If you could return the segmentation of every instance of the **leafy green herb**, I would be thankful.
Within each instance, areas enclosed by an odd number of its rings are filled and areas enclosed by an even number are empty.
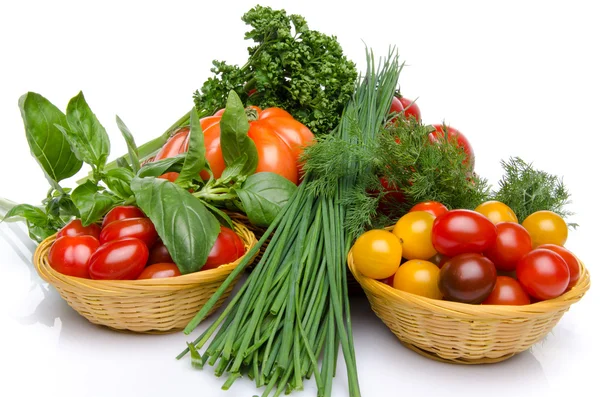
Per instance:
[[[198,115],[194,107],[190,113],[190,122],[189,143],[184,162],[176,183],[185,188],[189,188],[193,187],[193,180],[198,179],[199,172],[204,168],[206,163],[205,156],[206,151],[204,143],[204,136],[199,121]]]
[[[27,204],[18,204],[9,210],[1,221],[8,221],[21,220],[18,218],[23,218],[27,225],[30,238],[35,241],[40,242],[55,233],[55,226],[53,223],[51,218],[40,208]]]
[[[140,170],[139,152],[137,147],[133,136],[129,129],[121,119],[116,115],[116,121],[117,125],[123,136],[126,142],[128,148],[128,152],[131,164],[130,165],[132,170],[136,173]],[[118,160],[124,158],[120,157]]]
[[[104,128],[91,110],[84,97],[83,93],[81,92],[71,99],[68,104],[66,118],[69,128],[58,125],[56,127],[61,130],[64,136],[69,142],[75,153],[79,159],[88,164],[99,173],[103,170],[108,156],[110,152],[110,143],[109,138]]]
[[[200,113],[206,110],[213,112],[224,107],[230,91],[234,90],[244,103],[256,105],[263,108],[272,107],[280,107],[286,110],[315,133],[321,134],[328,133],[338,125],[341,113],[354,91],[357,74],[355,64],[346,58],[336,38],[310,29],[302,16],[294,14],[288,16],[284,10],[276,10],[258,5],[250,10],[242,17],[242,21],[251,27],[244,37],[252,40],[257,44],[249,49],[249,59],[244,66],[231,66],[224,62],[214,61],[211,71],[215,74],[205,82],[200,90],[194,94],[196,106]]]
[[[19,98],[19,106],[24,124],[27,139],[32,155],[40,165],[52,186],[58,187],[58,182],[74,175],[80,170],[82,163],[76,156],[63,134],[56,126],[62,126],[65,130],[68,126],[65,115],[55,106],[39,94],[30,92]]]
[[[127,199],[131,197],[133,193],[130,187],[131,182],[135,175],[134,175],[133,171],[127,168],[115,168],[107,171],[104,175],[103,180],[106,184],[109,190],[113,192],[117,196],[122,199]]]
[[[515,213],[520,222],[536,211],[545,210],[552,211],[565,218],[574,214],[565,207],[570,203],[571,196],[561,178],[541,170],[536,169],[529,163],[518,157],[512,157],[507,161],[500,161],[505,173],[499,183],[499,189],[494,194],[493,198],[509,206]],[[570,223],[570,227],[575,228],[578,224]]]
[[[131,187],[134,193],[138,205],[152,221],[158,233],[182,274],[187,274],[200,270],[205,263],[220,231],[219,222],[203,203],[178,185],[162,179],[154,178],[141,178],[135,177],[132,182]]]
[[[185,161],[186,154],[180,154],[175,156],[159,160],[159,161],[147,163],[141,167],[137,175],[137,176],[142,178],[150,176],[157,177],[167,172],[179,172],[181,168]]]
[[[220,143],[224,161],[227,166],[237,166],[242,156],[245,156],[245,162],[239,173],[244,176],[253,174],[256,170],[258,162],[258,154],[256,146],[248,134],[250,128],[243,104],[234,91],[231,91],[227,100],[227,104],[220,123],[221,133]]]
[[[74,189],[71,195],[73,202],[79,210],[82,224],[86,226],[96,222],[100,220],[108,210],[118,203],[119,199],[113,194],[104,190],[96,184],[91,181],[88,181]]]
[[[240,189],[235,190],[242,203],[244,211],[253,225],[264,227],[268,227],[272,222],[296,190],[296,185],[278,174],[267,172],[250,175],[246,180]]]

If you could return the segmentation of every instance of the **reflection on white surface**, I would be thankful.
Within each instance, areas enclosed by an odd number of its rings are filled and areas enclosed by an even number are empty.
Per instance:
[[[246,379],[238,380],[228,393],[220,390],[225,378],[216,378],[210,368],[200,372],[191,368],[188,357],[178,361],[173,358],[209,323],[205,321],[194,334],[188,337],[180,333],[165,335],[144,335],[116,332],[90,323],[67,305],[55,290],[40,279],[31,263],[32,243],[23,238],[23,230],[3,223],[0,227],[0,250],[3,270],[8,273],[11,281],[0,290],[2,304],[1,327],[3,331],[2,346],[5,362],[10,363],[12,376],[0,383],[0,389],[10,390],[27,384],[28,395],[37,392],[47,395],[100,397],[117,395],[158,396],[195,391],[201,396],[251,396],[256,392],[252,383]],[[401,346],[396,338],[372,312],[365,298],[355,297],[352,302],[353,326],[360,381],[363,396],[539,396],[560,395],[578,388],[578,395],[586,396],[596,389],[582,390],[596,382],[590,368],[597,343],[589,315],[591,297],[587,297],[566,314],[550,335],[531,349],[504,362],[490,365],[466,366],[439,363],[423,357]],[[345,369],[341,353],[333,396],[347,396]],[[305,391],[293,394],[302,397],[315,395],[314,381],[305,381]],[[573,384],[574,375],[582,378],[583,383]],[[31,374],[35,374],[36,382],[31,382]]]

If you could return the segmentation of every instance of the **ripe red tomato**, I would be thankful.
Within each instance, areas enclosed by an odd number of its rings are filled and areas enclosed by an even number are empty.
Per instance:
[[[419,123],[421,120],[421,113],[420,109],[416,103],[416,101],[411,100],[405,97],[400,97],[399,99],[403,107],[405,116],[408,120],[409,117],[414,117]]]
[[[394,96],[393,96],[389,113],[391,114],[395,113],[398,114],[402,114],[404,111],[404,107],[402,103],[398,97]],[[398,117],[394,117],[394,118],[390,120],[391,123],[395,123]]]
[[[550,250],[537,248],[531,251],[522,258],[517,265],[517,278],[527,293],[531,296],[540,300],[554,299],[564,293],[568,286],[570,278],[569,269],[568,265],[560,255]]]
[[[284,110],[280,108],[267,108],[259,113],[258,118],[259,120],[268,118],[273,117],[281,117],[294,118],[291,114]]]
[[[103,280],[132,280],[137,278],[143,270],[147,261],[148,255],[148,248],[144,242],[136,238],[127,237],[119,239],[113,240],[101,245],[92,255],[89,260],[89,273],[92,279]]]
[[[202,268],[202,270],[214,269],[224,264],[232,263],[245,254],[245,248],[243,242],[239,236],[232,230],[221,225],[221,230],[214,245],[213,245],[206,262]]]
[[[501,222],[496,224],[497,236],[495,243],[483,253],[492,261],[498,270],[510,272],[515,270],[518,262],[523,256],[532,250],[532,245],[531,238],[525,228],[517,223],[509,222]]]
[[[446,125],[440,124],[436,124],[432,126],[436,129],[429,134],[429,140],[432,144],[438,142],[446,137],[450,140],[456,139],[456,142],[458,146],[463,148],[466,155],[464,162],[465,164],[469,164],[470,168],[473,169],[475,164],[474,152],[472,147],[470,143],[467,139],[461,132],[454,128]]]
[[[148,218],[131,218],[113,221],[104,228],[102,230],[100,234],[100,243],[103,244],[109,241],[115,240],[127,237],[133,237],[141,240],[150,248],[155,244],[158,238],[158,235],[152,221]]]
[[[259,121],[252,123],[247,135],[253,140],[256,146],[259,160],[257,166],[256,173],[263,172],[272,172],[281,175],[295,184],[298,184],[298,175],[297,160],[288,146],[274,133],[270,127],[260,124],[253,124]]]
[[[49,250],[48,261],[51,267],[58,272],[65,275],[84,278],[90,278],[88,270],[88,262],[93,253],[99,248],[99,241],[95,237],[87,235],[80,235],[78,236],[64,236],[56,239]]]
[[[579,281],[581,271],[579,261],[572,252],[561,246],[553,244],[544,244],[537,247],[548,249],[560,255],[567,265],[569,269],[570,278],[569,279],[569,283],[567,289],[571,288]]]
[[[142,210],[138,207],[134,206],[117,206],[110,210],[105,216],[102,223],[102,228],[104,228],[109,224],[115,221],[124,219],[139,218],[145,218],[146,216]]]
[[[84,227],[80,219],[73,219],[62,228],[58,232],[56,237],[57,239],[61,237],[68,236],[74,237],[75,236],[87,235],[92,236],[98,239],[100,234],[101,229],[100,226],[94,223]]]
[[[136,279],[152,279],[174,277],[182,275],[176,264],[172,263],[156,263],[146,267]]]
[[[173,263],[173,260],[167,248],[161,240],[159,239],[150,250],[147,265],[151,265],[157,263]]]
[[[497,231],[495,225],[488,219],[484,216],[472,210],[458,209],[449,211],[435,219],[432,230],[432,240],[435,250],[444,255],[452,257],[464,253],[480,253],[488,249],[495,243],[497,236]]]
[[[526,305],[531,303],[530,298],[518,281],[510,277],[504,276],[497,276],[495,287],[491,293],[481,304],[494,305]]]
[[[448,212],[448,208],[440,202],[434,201],[427,201],[416,204],[408,212],[419,211],[423,211],[428,212],[437,217],[442,215]]]
[[[440,270],[439,281],[439,288],[445,298],[452,301],[477,304],[483,302],[493,290],[496,282],[497,276],[496,270],[492,262],[487,258],[479,254],[473,253],[465,253],[453,257],[445,263]]]

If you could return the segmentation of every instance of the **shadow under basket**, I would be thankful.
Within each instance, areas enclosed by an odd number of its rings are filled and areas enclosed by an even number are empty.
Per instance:
[[[35,251],[33,263],[39,275],[56,289],[64,300],[81,315],[92,323],[102,325],[116,330],[155,334],[181,331],[197,313],[234,269],[243,257],[234,262],[217,268],[169,278],[138,280],[93,280],[64,275],[54,270],[48,263],[48,253],[56,237],[54,235],[42,241]],[[241,237],[246,249],[246,254],[257,242],[253,233],[240,223],[234,223],[236,233]],[[218,309],[230,294],[239,277],[228,288],[208,315]]]
[[[590,274],[580,261],[581,275],[579,281],[573,288],[557,298],[523,306],[475,305],[432,299],[395,289],[381,282],[364,276],[356,270],[351,252],[348,256],[348,267],[365,292],[373,311],[397,337],[403,345],[424,356],[438,361],[461,364],[480,364],[500,362],[528,349],[547,335],[569,309],[571,305],[579,301],[590,287]]]

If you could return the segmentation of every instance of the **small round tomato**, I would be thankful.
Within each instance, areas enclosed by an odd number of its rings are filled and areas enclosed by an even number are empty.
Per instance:
[[[202,270],[214,269],[224,264],[232,263],[245,254],[245,248],[242,240],[232,229],[222,226],[220,228],[220,232],[215,243],[212,247],[206,262],[202,268]]]
[[[100,234],[101,230],[100,226],[94,223],[84,227],[80,219],[73,219],[62,228],[58,232],[56,236],[57,239],[61,237],[68,236],[74,237],[75,236],[87,235],[92,236],[98,239]]]
[[[399,99],[403,107],[405,116],[408,120],[411,117],[415,118],[416,121],[420,122],[421,120],[421,113],[420,109],[416,103],[416,101],[411,100],[405,97],[400,97]]]
[[[120,239],[126,237],[133,237],[141,240],[150,248],[155,244],[158,238],[158,235],[152,221],[148,218],[128,218],[114,221],[103,228],[100,234],[100,243],[103,244],[109,241]]]
[[[423,211],[428,212],[437,217],[444,214],[448,212],[448,208],[440,202],[434,201],[424,201],[413,206],[408,212],[419,211]]]
[[[64,236],[56,239],[49,250],[48,261],[51,267],[58,272],[65,275],[83,278],[90,278],[88,270],[89,266],[88,262],[93,253],[99,248],[99,241],[95,237],[88,235],[80,235],[78,236]]]
[[[134,280],[140,275],[144,268],[148,257],[148,248],[144,242],[136,238],[130,238],[128,237],[110,241],[100,246],[92,255],[89,260],[89,273],[92,279],[103,280]]]
[[[399,97],[393,96],[389,112],[389,114],[396,114],[400,115],[404,113],[404,107]],[[397,116],[390,120],[390,123],[395,123],[397,120]]]
[[[399,290],[434,299],[442,299],[442,294],[439,289],[438,285],[438,281],[440,269],[434,264],[428,261],[420,260],[409,260],[401,265],[396,272],[393,281],[393,287]]]
[[[562,217],[551,211],[542,210],[531,214],[521,223],[529,233],[532,239],[533,248],[535,248],[543,244],[553,244],[562,246],[566,243],[568,236],[568,226]]]
[[[153,160],[156,161],[172,157],[184,152],[184,147],[190,131],[189,127],[183,127],[175,132],[167,141],[163,147],[158,151]]]
[[[530,298],[518,281],[510,277],[502,276],[497,276],[495,287],[488,297],[481,304],[492,305],[526,305],[531,303]]]
[[[447,139],[450,141],[456,140],[456,144],[463,149],[465,153],[465,157],[464,164],[469,164],[470,168],[474,170],[475,161],[474,152],[472,147],[470,143],[467,139],[461,132],[454,128],[443,124],[436,124],[432,126],[436,129],[429,134],[429,142],[434,143],[441,141],[439,140]]]
[[[475,208],[475,211],[480,213],[488,218],[492,223],[496,224],[500,222],[511,222],[518,223],[517,217],[514,212],[510,207],[503,203],[498,201],[490,200],[492,201],[487,201],[481,204]]]
[[[139,218],[145,218],[146,216],[142,210],[138,207],[134,206],[116,206],[109,211],[105,216],[102,223],[102,228],[115,221],[124,219]]]
[[[367,277],[375,279],[384,279],[393,275],[400,265],[402,258],[402,245],[399,239],[391,232],[384,230],[374,229],[366,232],[357,238],[352,248],[352,252],[356,268],[359,272]]]
[[[453,256],[464,253],[480,253],[488,249],[495,243],[497,236],[497,231],[495,226],[491,221],[481,214],[470,210],[459,209],[449,211],[435,219],[432,230],[432,239],[433,245],[436,251],[447,256]]]
[[[157,263],[172,263],[174,262],[165,244],[159,239],[153,246],[150,250],[147,265],[151,265]]]
[[[471,253],[464,253],[456,256],[447,261],[441,269],[439,277],[439,288],[445,298],[452,301],[467,303],[478,304],[484,301],[493,290],[496,282],[497,276],[496,270],[493,263],[487,258],[479,254]]]
[[[145,267],[141,273],[137,278],[138,280],[143,279],[152,279],[173,277],[180,276],[181,273],[176,264],[172,263],[156,263],[149,266]]]
[[[561,256],[555,252],[547,249],[540,248],[536,248],[523,257],[517,264],[517,278],[528,294],[533,297],[542,300],[552,299],[558,297],[566,291],[570,279],[569,268],[567,264]]]
[[[581,270],[579,262],[575,255],[570,251],[563,247],[553,244],[544,244],[537,247],[551,250],[561,256],[566,263],[569,269],[569,276],[570,274],[569,283],[567,289],[571,289],[578,281],[580,277]]]
[[[433,263],[440,268],[450,259],[450,257],[443,255],[439,253],[435,253],[437,254],[430,258],[429,257],[428,261]]]
[[[501,222],[496,224],[497,236],[495,243],[491,247],[484,251],[484,255],[492,261],[498,270],[510,272],[515,270],[518,262],[523,256],[532,250],[532,245],[530,236],[526,229],[517,223],[509,222]]]
[[[402,216],[395,225],[392,232],[400,241],[402,245],[402,256],[409,260],[416,259],[427,260],[437,253],[432,243],[432,228],[435,220],[435,216],[428,212],[422,211],[412,211]]]

